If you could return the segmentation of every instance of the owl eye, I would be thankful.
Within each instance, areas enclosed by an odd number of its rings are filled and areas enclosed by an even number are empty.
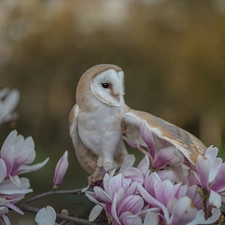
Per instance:
[[[109,83],[102,83],[102,87],[105,88],[109,88],[110,84],[109,86]]]

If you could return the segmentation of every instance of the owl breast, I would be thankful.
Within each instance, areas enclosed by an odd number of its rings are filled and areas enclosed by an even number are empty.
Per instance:
[[[81,139],[84,144],[91,150],[96,154],[97,154],[101,153],[103,146],[103,142],[107,141],[110,142],[114,143],[119,141],[121,136],[121,121],[123,113],[119,110],[112,112],[108,113],[104,112],[103,114],[102,110],[98,110],[98,111],[94,113],[92,112],[81,112],[79,113],[78,122],[78,132]]]

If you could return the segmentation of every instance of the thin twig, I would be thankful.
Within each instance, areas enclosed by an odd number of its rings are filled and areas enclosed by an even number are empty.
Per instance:
[[[43,193],[40,194],[28,199],[25,201],[23,202],[26,203],[30,203],[44,197],[51,195],[67,194],[75,194],[80,195],[82,193],[82,189],[75,189],[73,190],[65,190],[51,191]]]
[[[69,216],[60,214],[61,213],[56,213],[57,217],[64,220],[70,221],[83,225],[100,225],[96,223],[92,223],[87,220],[79,218]],[[33,207],[28,205],[29,204],[23,203],[18,203],[17,205],[20,209],[25,211],[28,212],[36,213],[41,209]]]
[[[61,221],[59,225],[63,225],[68,222],[66,221],[68,220],[62,220],[64,221]]]

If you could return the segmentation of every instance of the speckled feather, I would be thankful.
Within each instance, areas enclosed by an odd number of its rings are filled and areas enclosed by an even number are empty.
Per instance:
[[[128,108],[127,111],[124,116],[123,121],[123,122],[125,126],[124,134],[128,136],[129,137],[130,136],[129,132],[133,129],[134,126],[140,126],[141,120],[145,120],[148,124],[154,135],[161,139],[162,139],[168,142],[172,145],[173,145],[188,158],[189,161],[194,164],[196,163],[197,157],[199,154],[203,154],[206,148],[204,144],[196,137],[190,133],[182,129],[177,126],[166,121],[149,113],[141,111],[139,111]],[[133,120],[139,120],[139,123],[134,123]]]

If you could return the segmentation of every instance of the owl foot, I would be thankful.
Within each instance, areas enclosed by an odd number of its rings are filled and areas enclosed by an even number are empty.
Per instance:
[[[88,177],[88,179],[89,185],[93,185],[102,178],[101,168],[102,169],[101,167],[96,167],[96,169],[94,173]]]
[[[105,161],[107,162],[104,162],[104,166],[103,166],[105,170],[107,173],[111,171],[114,167],[113,168],[113,163],[109,161]]]

